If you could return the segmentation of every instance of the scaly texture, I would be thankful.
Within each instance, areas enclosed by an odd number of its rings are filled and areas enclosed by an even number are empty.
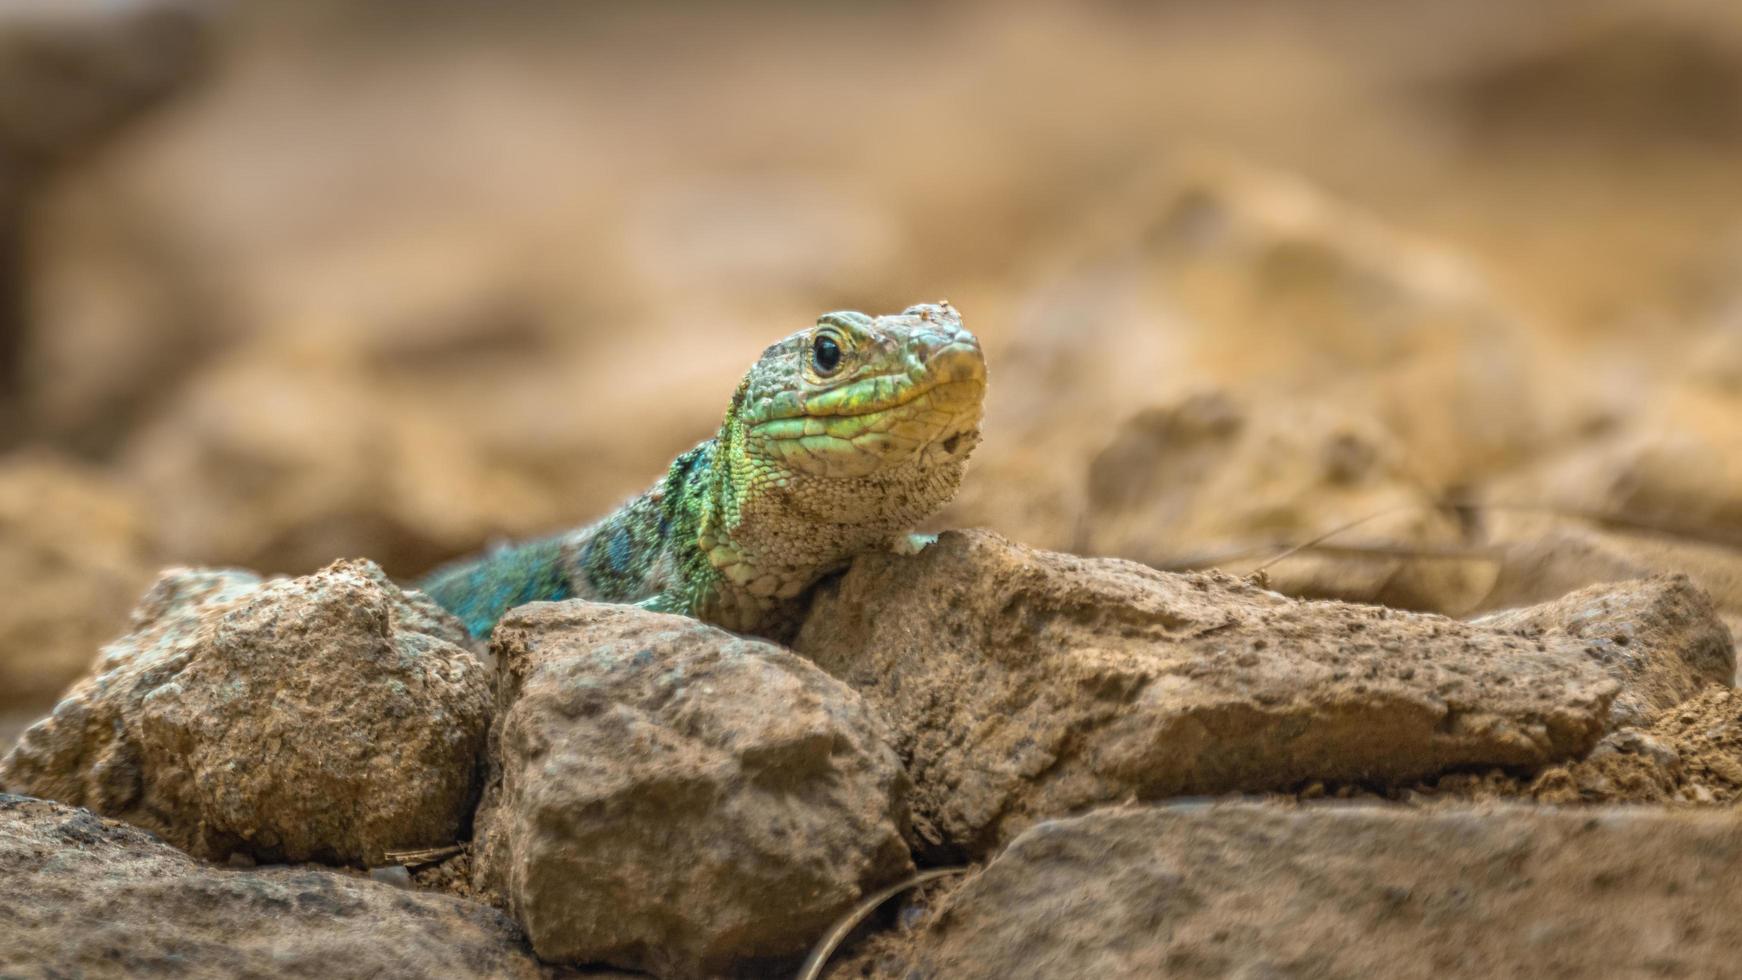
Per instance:
[[[796,604],[810,586],[863,551],[899,546],[910,529],[953,496],[978,437],[986,375],[981,350],[948,303],[915,306],[894,317],[837,311],[766,349],[741,382],[717,435],[679,457],[656,485],[596,524],[556,537],[514,546],[439,570],[420,587],[462,620],[474,636],[485,636],[508,609],[532,601],[578,597],[686,614],[733,630],[779,636],[794,628]]]

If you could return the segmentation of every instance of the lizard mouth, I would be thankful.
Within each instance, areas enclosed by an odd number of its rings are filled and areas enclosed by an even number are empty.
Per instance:
[[[942,389],[951,389],[952,400],[984,389],[986,377],[984,358],[976,341],[967,336],[936,347],[907,352],[905,370],[859,379],[841,387],[816,393],[802,402],[802,415],[818,418],[863,416],[899,409]]]
[[[959,334],[946,343],[907,355],[906,371],[860,379],[805,399],[800,415],[763,421],[749,431],[765,452],[799,472],[836,477],[860,477],[908,463],[926,466],[962,460],[977,443],[986,377],[984,358],[970,335]]]

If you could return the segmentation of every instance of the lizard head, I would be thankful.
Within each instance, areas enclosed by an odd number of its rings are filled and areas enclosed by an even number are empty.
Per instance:
[[[899,470],[960,466],[978,441],[987,370],[977,339],[962,327],[959,313],[946,304],[914,306],[895,316],[872,317],[856,311],[823,314],[814,325],[769,347],[743,381],[736,404],[748,454],[795,476],[854,480]]]

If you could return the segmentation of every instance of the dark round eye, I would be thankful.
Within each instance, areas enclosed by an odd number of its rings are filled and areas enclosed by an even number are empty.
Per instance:
[[[830,375],[840,366],[842,352],[838,342],[832,337],[826,334],[819,334],[814,339],[812,349],[814,368],[819,375]]]

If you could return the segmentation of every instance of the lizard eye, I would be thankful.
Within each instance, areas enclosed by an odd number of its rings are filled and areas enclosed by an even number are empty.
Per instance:
[[[817,375],[825,377],[832,374],[839,368],[842,357],[842,351],[837,339],[826,333],[820,333],[814,338],[812,346],[812,363]]]

